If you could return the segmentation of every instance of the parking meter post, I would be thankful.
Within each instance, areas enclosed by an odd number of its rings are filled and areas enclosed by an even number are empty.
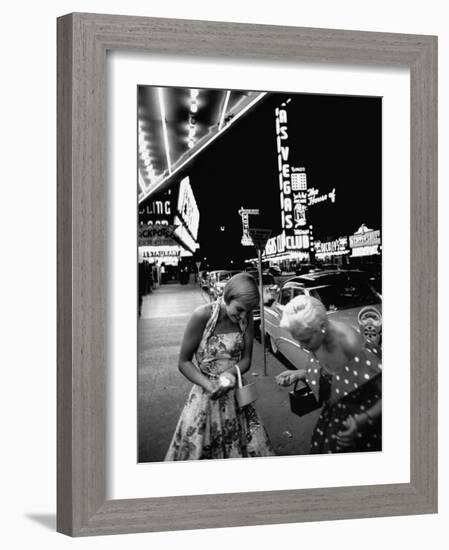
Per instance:
[[[265,248],[267,241],[271,234],[271,229],[263,228],[253,228],[249,227],[249,234],[252,240],[254,246],[257,250],[258,256],[258,265],[260,300],[260,320],[261,342],[263,353],[264,376],[268,375],[267,374],[266,357],[265,336],[264,307],[263,277],[262,274],[262,252]]]
[[[258,262],[259,282],[260,304],[260,322],[261,342],[263,353],[263,360],[264,376],[267,376],[266,353],[265,336],[264,311],[264,300],[263,289],[262,266],[262,258],[261,256],[262,252],[260,248],[258,248]]]

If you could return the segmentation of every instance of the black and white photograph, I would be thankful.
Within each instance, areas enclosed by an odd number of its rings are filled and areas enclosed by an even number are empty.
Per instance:
[[[381,156],[382,98],[376,97],[261,92],[257,91],[138,86],[137,138],[138,172],[138,462],[151,462],[280,456],[325,453],[373,452],[382,450],[381,316],[382,282],[382,160]]]

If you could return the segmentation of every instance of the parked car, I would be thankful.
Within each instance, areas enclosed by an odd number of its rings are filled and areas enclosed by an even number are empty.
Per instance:
[[[330,318],[347,323],[360,332],[358,315],[367,306],[375,306],[370,308],[378,311],[378,317],[377,321],[381,331],[381,296],[376,292],[363,272],[355,270],[339,270],[337,271],[321,271],[294,277],[284,283],[277,298],[271,306],[264,306],[266,339],[271,350],[275,354],[279,353],[283,356],[296,368],[303,368],[307,361],[309,352],[300,347],[287,330],[279,326],[284,307],[297,295],[307,295],[320,299],[327,309],[327,313]]]
[[[279,266],[273,265],[271,267],[270,265],[266,271],[270,274],[274,276],[278,276],[282,275],[282,271]]]
[[[295,271],[296,271],[296,275],[300,275],[305,274],[310,272],[319,271],[320,269],[319,267],[314,264],[307,263],[303,263],[298,265]]]
[[[272,274],[268,272],[262,272],[263,297],[263,301],[264,305],[271,305],[276,298],[279,292],[280,288]],[[253,311],[253,315],[256,331],[261,320],[260,307],[256,307]],[[249,272],[256,280],[258,286],[259,288],[259,275],[258,271],[254,271],[250,270]]]
[[[240,272],[239,270],[218,270],[210,272],[209,287],[209,291],[211,300],[215,300],[223,294],[224,287],[229,279],[234,275]]]
[[[207,291],[209,288],[209,273],[207,270],[203,270],[199,272],[199,283],[202,289]]]

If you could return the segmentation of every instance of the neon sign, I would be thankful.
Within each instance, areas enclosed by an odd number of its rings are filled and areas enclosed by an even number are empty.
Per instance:
[[[352,249],[352,257],[358,256],[356,257],[378,254],[378,247],[381,243],[380,230],[373,230],[369,228],[363,223],[358,230],[353,235],[349,237],[350,245]]]
[[[241,242],[242,246],[253,246],[253,241],[249,233],[249,215],[259,215],[259,209],[244,209],[242,206],[238,212],[242,219],[243,232]]]
[[[317,256],[335,255],[343,255],[349,253],[348,246],[348,237],[342,237],[331,241],[323,242],[319,241],[315,241],[315,248]]]
[[[289,160],[290,150],[288,143],[288,117],[286,108],[275,108],[276,138],[278,161],[279,184],[281,211],[281,225],[283,232],[293,233],[294,223],[293,197],[291,177]],[[300,213],[298,209],[298,215],[300,220],[304,219],[305,226],[305,211]],[[295,185],[298,185],[298,178],[295,176]],[[298,224],[302,224],[301,220]]]
[[[310,206],[324,201],[329,200],[334,204],[336,200],[336,192],[335,188],[330,192],[322,195],[318,195],[319,190],[315,188],[309,188],[307,191],[307,202]]]
[[[180,182],[177,207],[178,214],[195,241],[197,239],[199,223],[199,210],[191,187],[189,181],[189,177],[187,176]]]

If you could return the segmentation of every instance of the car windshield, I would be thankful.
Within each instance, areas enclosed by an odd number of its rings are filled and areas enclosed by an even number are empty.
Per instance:
[[[234,271],[232,272],[224,272],[219,274],[218,279],[221,282],[226,281],[228,280],[238,272]]]
[[[275,280],[271,274],[263,274],[262,277],[262,284],[265,286],[271,285],[275,284]],[[258,273],[250,273],[255,279],[257,283],[258,285],[259,283],[259,277]]]
[[[368,284],[360,283],[346,283],[348,284],[330,285],[317,288],[310,291],[311,295],[321,300],[327,310],[345,309],[363,306],[372,304],[379,303],[379,299]]]

